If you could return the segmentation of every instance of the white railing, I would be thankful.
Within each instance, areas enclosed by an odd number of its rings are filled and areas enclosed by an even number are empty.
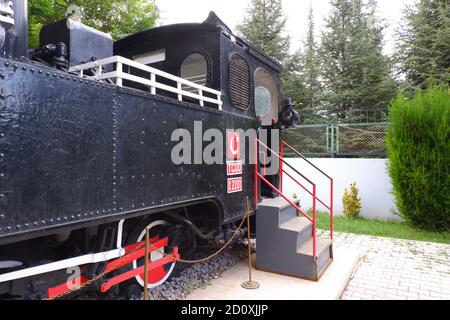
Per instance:
[[[123,80],[126,80],[144,85],[149,87],[151,94],[156,95],[156,89],[158,89],[177,94],[178,101],[183,101],[183,97],[188,97],[199,101],[200,106],[204,106],[205,101],[217,106],[218,110],[222,110],[223,103],[221,99],[221,92],[198,84],[137,62],[120,56],[113,56],[108,58],[91,62],[69,68],[69,72],[77,72],[80,77],[85,77],[96,80],[106,80],[110,79],[114,80],[117,86],[123,87]],[[149,74],[149,78],[133,75],[124,71],[124,67],[136,68]],[[176,82],[176,87],[161,83],[156,81],[156,76]],[[102,74],[102,66],[115,65],[114,70]],[[88,69],[95,69],[95,76],[85,76],[84,71]],[[215,98],[204,96],[204,92],[217,97]]]

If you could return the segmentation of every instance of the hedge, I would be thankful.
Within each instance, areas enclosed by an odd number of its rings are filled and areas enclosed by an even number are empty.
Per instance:
[[[390,107],[390,125],[387,136],[387,143],[389,162],[388,170],[392,181],[397,207],[402,218],[411,224],[429,230],[449,230],[450,222],[450,101],[448,88],[432,87],[426,91],[417,91],[413,98],[408,99],[400,93],[392,103]]]

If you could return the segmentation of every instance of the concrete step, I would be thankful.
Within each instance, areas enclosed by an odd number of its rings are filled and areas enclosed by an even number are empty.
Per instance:
[[[281,198],[266,199],[258,205],[256,216],[256,265],[258,269],[314,280],[317,280],[323,271],[332,259],[332,244],[330,241],[318,238],[317,243],[317,261],[312,255],[312,223],[306,218],[302,216],[297,216],[296,210],[285,200]]]
[[[319,278],[333,258],[332,241],[331,239],[316,238],[316,247],[317,261],[315,262],[316,268],[316,274],[317,278]],[[312,236],[309,240],[300,245],[297,249],[297,254],[309,257],[313,260],[313,241]]]
[[[299,245],[297,249],[297,253],[305,255],[312,256],[313,254],[313,241],[312,236],[309,240]],[[316,253],[318,257],[322,252],[330,247],[332,243],[332,240],[320,238],[316,238]]]
[[[261,202],[258,204],[258,208],[260,206],[276,208],[281,210],[285,208],[290,206],[290,205],[284,198],[280,197],[275,197],[277,198],[263,198]]]
[[[297,217],[292,218],[289,220],[280,225],[279,228],[282,229],[297,232],[299,233],[311,226],[312,224],[307,218],[303,217],[299,217],[295,216]]]
[[[309,240],[312,236],[312,223],[306,218],[302,216],[298,217],[296,216],[285,222],[279,226],[280,231],[285,231],[295,233],[296,241],[296,248],[304,242]]]
[[[271,208],[277,211],[278,219],[278,226],[288,221],[297,216],[297,213],[294,207],[291,206],[291,204],[281,197],[275,198],[265,198],[258,204],[258,208],[263,207],[269,209]],[[297,200],[289,199],[298,206],[300,206],[300,202],[301,201]]]

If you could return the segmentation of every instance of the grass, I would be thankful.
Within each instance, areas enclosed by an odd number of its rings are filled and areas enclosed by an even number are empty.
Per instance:
[[[363,218],[348,219],[342,216],[335,216],[333,219],[333,231],[386,237],[433,242],[450,244],[450,232],[437,232],[421,230],[410,226],[404,223],[393,221],[389,221],[371,220]],[[329,230],[329,215],[324,213],[318,213],[317,218],[317,228],[325,230]]]

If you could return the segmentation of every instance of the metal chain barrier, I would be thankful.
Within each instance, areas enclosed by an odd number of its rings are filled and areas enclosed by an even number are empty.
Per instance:
[[[191,264],[195,264],[204,262],[208,261],[217,256],[225,250],[233,241],[239,233],[238,230],[242,228],[243,225],[246,220],[247,216],[248,216],[254,211],[248,211],[244,216],[240,224],[237,229],[232,236],[219,250],[212,254],[204,258],[195,260],[188,260],[182,259],[176,260],[183,263]]]
[[[210,260],[222,253],[234,240],[239,233],[238,230],[240,230],[247,218],[254,211],[248,210],[244,215],[244,216],[237,229],[226,243],[218,250],[212,254],[204,258],[200,259],[193,260],[181,259],[175,261],[188,264],[195,264],[205,262]],[[53,300],[58,299],[75,292],[80,290],[90,285],[103,278],[108,272],[108,270],[104,270],[103,272],[97,275],[83,284],[75,287],[55,296],[56,297],[41,299],[44,300]],[[110,269],[113,269],[122,263],[123,260],[132,254],[143,248],[146,244],[140,244],[136,248],[120,258]],[[150,242],[149,245],[152,249],[152,251],[160,249],[154,247]],[[163,257],[167,257],[172,256],[169,254],[162,253]]]
[[[41,300],[55,300],[80,290],[86,287],[103,278],[108,272],[108,270],[104,270],[104,271],[94,277],[83,284],[75,287],[57,295],[57,296],[50,298],[45,298]],[[136,248],[120,258],[112,267],[112,269],[113,269],[119,265],[120,265],[122,261],[130,255],[136,252],[141,249],[146,245],[144,244],[140,244],[140,245],[136,247]]]

